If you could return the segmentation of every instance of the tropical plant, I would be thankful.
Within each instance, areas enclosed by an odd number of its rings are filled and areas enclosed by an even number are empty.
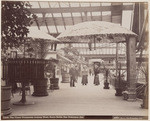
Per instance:
[[[32,24],[32,19],[33,13],[32,15],[28,9],[26,8],[30,6],[31,5],[27,2],[23,1],[2,1],[2,7],[1,5],[2,15],[2,27],[1,31],[2,43],[1,42],[2,51],[6,52],[5,51],[10,47],[10,48],[15,47],[17,48],[18,47],[25,41],[24,38],[27,34],[29,32],[27,28],[29,26]]]

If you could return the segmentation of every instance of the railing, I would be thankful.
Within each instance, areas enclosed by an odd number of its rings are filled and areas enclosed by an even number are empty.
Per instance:
[[[16,83],[20,82],[22,85],[22,98],[20,102],[16,104],[26,105],[25,88],[25,84],[29,83],[30,82],[34,84],[38,83],[39,79],[40,81],[40,82],[44,80],[44,71],[45,65],[50,63],[54,61],[55,62],[57,62],[57,60],[48,60],[40,59],[24,58],[17,58],[13,59],[9,59],[6,61],[2,61],[2,79],[7,82],[6,83],[7,85],[11,85],[11,86]]]
[[[2,61],[2,79],[7,81],[10,82],[20,82],[24,81],[24,80],[33,82],[34,80],[39,79],[43,79],[44,77],[44,68],[45,64],[47,64],[53,61],[49,60],[39,59],[21,58],[18,58],[16,59],[9,59],[6,61]]]

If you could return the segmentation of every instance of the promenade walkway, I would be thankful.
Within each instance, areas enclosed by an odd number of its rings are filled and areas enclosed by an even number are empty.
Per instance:
[[[120,97],[115,96],[115,91],[114,87],[110,86],[110,89],[103,89],[103,80],[102,78],[99,86],[97,86],[93,85],[93,76],[89,77],[89,82],[87,86],[85,86],[81,85],[81,79],[80,77],[77,84],[76,82],[76,87],[70,87],[69,83],[61,83],[61,81],[59,85],[60,89],[58,90],[53,90],[55,91],[48,90],[49,94],[49,96],[41,97],[36,97],[29,95],[25,96],[27,97],[27,101],[34,101],[35,103],[34,105],[22,106],[20,106],[12,105],[12,112],[11,116],[20,116],[25,115],[23,116],[30,115],[100,115],[125,116],[147,116],[148,110],[146,109],[141,109],[140,106],[142,104],[142,100],[138,99],[137,100],[133,102],[129,102],[122,99],[122,96]],[[12,98],[11,103],[18,102],[21,98],[21,97],[18,93],[14,95],[14,98]]]

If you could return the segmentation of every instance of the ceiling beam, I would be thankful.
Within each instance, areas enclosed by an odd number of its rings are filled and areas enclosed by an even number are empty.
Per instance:
[[[49,35],[50,33],[49,29],[47,23],[47,22],[45,18],[45,14],[41,14],[43,15],[43,19],[45,22],[46,27],[48,32]],[[40,2],[38,2],[40,9],[41,7]]]
[[[90,12],[91,18],[92,22],[93,21],[93,17],[92,12]],[[91,3],[89,3],[90,5],[91,8]]]
[[[112,58],[110,59],[114,58],[112,59],[116,58],[116,54],[79,54],[82,56],[89,59],[93,59],[104,58]],[[127,59],[126,58],[124,54],[119,54],[118,57],[119,55],[119,59],[123,60]]]
[[[65,30],[66,28],[66,24],[64,20],[64,18],[62,13],[61,11],[61,15],[63,22]],[[60,9],[61,7],[60,2],[58,2]]]
[[[80,55],[86,58],[87,59],[109,59],[107,60],[115,59],[115,55],[111,55],[110,57],[110,54],[104,55],[105,54],[101,54],[96,56],[92,56]],[[148,62],[148,58],[146,57],[141,58],[137,57],[136,58],[136,62]],[[120,60],[124,60],[127,59],[123,56],[120,56],[119,59]],[[123,63],[122,62],[122,64],[123,64]]]
[[[71,11],[71,16],[73,25],[74,25],[74,21],[72,12]],[[71,8],[70,1],[69,3],[69,8]]]
[[[56,31],[58,34],[58,30],[57,26],[54,15],[52,14],[54,13],[51,13],[54,25],[55,25]],[[49,2],[48,2],[50,9],[51,7],[51,6]],[[49,25],[48,22],[47,24]],[[61,17],[61,19],[62,19],[62,18]]]
[[[97,57],[111,57],[109,58],[113,57],[111,58],[115,57],[116,59],[116,54],[79,54],[82,56],[90,58]],[[118,57],[121,58],[126,58],[125,54],[118,54]],[[143,58],[147,59],[148,57],[146,53],[145,55],[144,53]],[[139,56],[139,54],[136,54],[136,58],[140,59]]]
[[[43,18],[45,22],[46,27],[48,32],[48,34],[50,34],[50,30],[49,30],[47,22],[45,18],[45,14],[43,14]]]
[[[64,21],[62,21],[62,17],[54,17],[55,18],[55,22],[54,24],[53,17],[46,17],[45,18],[47,21],[48,26],[54,26],[56,24],[58,26],[64,26],[64,22],[66,23],[67,23],[68,27],[69,25],[73,25],[72,21],[72,17],[63,17],[63,19]],[[111,16],[109,15],[104,15],[103,17],[103,21],[111,22]],[[82,17],[74,17],[74,19],[75,23],[79,23],[82,22]],[[120,23],[121,16],[118,16],[114,17],[114,22],[116,23]],[[45,25],[40,23],[44,22],[43,19],[43,17],[39,17],[38,19],[37,17],[37,20],[40,25],[41,26],[45,26]],[[99,21],[99,16],[93,16],[92,19],[93,17],[93,21]],[[36,22],[33,22],[32,26],[37,26]],[[88,16],[87,19],[88,20],[92,17]]]
[[[82,21],[83,23],[83,16],[81,11],[80,13]],[[81,4],[79,3],[80,8],[81,6]]]
[[[61,13],[76,12],[94,12],[107,11],[111,11],[116,9],[116,7],[112,6],[90,6],[92,7],[88,6],[90,7],[70,7],[56,8],[30,8],[28,9],[32,12],[30,13]],[[120,8],[120,10],[133,10],[133,5],[124,5],[121,7],[119,7],[119,9],[117,9],[118,12]]]
[[[102,22],[102,11],[100,11],[101,14],[100,19]],[[102,6],[102,3],[100,3],[100,6]]]

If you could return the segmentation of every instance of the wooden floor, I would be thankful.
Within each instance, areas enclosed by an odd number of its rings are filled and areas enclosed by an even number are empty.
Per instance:
[[[85,86],[81,85],[81,79],[80,77],[77,84],[76,82],[76,87],[71,87],[70,88],[69,83],[60,83],[59,85],[60,89],[58,90],[53,90],[55,91],[48,90],[49,94],[49,96],[41,97],[36,97],[29,95],[25,96],[27,97],[27,101],[34,101],[35,103],[34,105],[22,106],[20,106],[12,105],[12,112],[11,116],[17,116],[38,115],[102,115],[123,116],[147,116],[148,110],[146,109],[141,109],[140,106],[142,104],[142,100],[137,100],[133,102],[129,102],[122,99],[122,97],[116,97],[114,88],[110,85],[110,89],[103,89],[103,82],[101,77],[101,81],[99,86],[97,86],[93,85],[93,77],[89,77],[89,82],[87,86]],[[12,98],[11,103],[18,102],[21,98],[20,94],[15,94],[14,98]]]

